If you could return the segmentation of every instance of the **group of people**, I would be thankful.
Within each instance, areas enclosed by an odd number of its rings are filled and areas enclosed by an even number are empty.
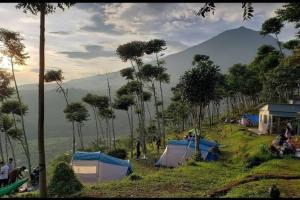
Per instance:
[[[281,155],[286,154],[294,154],[296,151],[296,146],[295,141],[293,138],[294,132],[290,121],[287,121],[284,126],[283,130],[281,132],[276,138],[276,139],[272,141],[271,150],[276,153]]]
[[[7,163],[5,163],[2,161],[0,161],[0,187],[3,187],[13,183],[16,182],[17,179],[19,179],[23,178],[23,171],[25,171],[26,167],[24,166],[20,167],[16,167],[15,168],[12,157],[11,159],[10,157]]]
[[[184,140],[190,141],[194,141],[195,139],[195,134],[194,136],[193,131],[189,131],[187,135],[184,136]]]

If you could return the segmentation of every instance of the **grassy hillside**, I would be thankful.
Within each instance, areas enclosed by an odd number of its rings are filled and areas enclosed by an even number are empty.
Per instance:
[[[163,168],[157,169],[153,167],[154,161],[150,159],[147,164],[143,161],[132,161],[135,174],[140,175],[142,180],[131,181],[129,176],[120,181],[113,181],[106,183],[101,183],[97,185],[87,186],[81,196],[88,197],[206,197],[213,191],[223,187],[235,181],[241,180],[249,175],[262,174],[300,175],[299,166],[300,168],[300,160],[290,158],[276,159],[265,162],[258,166],[248,170],[245,169],[246,161],[249,157],[256,155],[260,153],[260,145],[265,144],[270,144],[274,136],[258,136],[247,131],[238,126],[234,126],[227,125],[213,128],[206,128],[205,133],[206,137],[217,141],[222,144],[221,150],[222,154],[222,160],[215,162],[199,162],[201,163],[188,162],[183,166],[172,169],[167,169]],[[277,184],[283,197],[300,197],[300,191],[296,189],[300,187],[300,180],[290,180],[273,179],[269,180],[261,180],[243,184],[230,190],[224,197],[268,197],[268,189],[273,183]],[[175,138],[175,134],[170,134],[169,138]]]
[[[182,166],[173,169],[161,168],[158,169],[154,167],[155,160],[159,158],[150,144],[149,148],[151,152],[148,160],[132,161],[134,174],[142,178],[139,180],[133,180],[132,175],[121,180],[117,181],[112,181],[95,185],[85,185],[84,191],[77,195],[81,197],[184,197],[208,197],[215,191],[254,175],[280,175],[299,176],[298,178],[293,180],[275,179],[263,179],[239,185],[218,196],[219,197],[269,197],[268,189],[272,184],[276,184],[280,190],[282,197],[300,197],[300,189],[300,160],[289,157],[285,157],[281,159],[272,159],[250,169],[245,168],[247,160],[253,156],[261,154],[261,150],[260,146],[264,144],[268,145],[273,139],[275,135],[269,135],[259,136],[247,131],[243,127],[236,125],[219,125],[211,128],[207,127],[204,131],[205,137],[209,139],[218,141],[221,145],[220,149],[222,154],[221,159],[215,162],[199,162],[189,161]],[[182,138],[185,133],[177,134],[173,133],[168,135],[168,139]]]

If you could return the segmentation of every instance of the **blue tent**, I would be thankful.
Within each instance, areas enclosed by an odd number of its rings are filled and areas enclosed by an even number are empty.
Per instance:
[[[124,160],[117,158],[113,157],[102,152],[82,152],[78,151],[73,155],[72,166],[74,171],[79,177],[83,182],[96,182],[106,180],[112,180],[121,178],[132,173],[132,167],[129,162],[129,160]]]
[[[100,162],[109,164],[121,166],[128,167],[128,171],[127,174],[133,173],[132,172],[132,167],[129,162],[128,160],[124,160],[114,157],[111,156],[99,151],[100,152],[85,152],[77,151],[73,156],[73,160],[96,160]]]
[[[168,142],[168,145],[165,150],[160,159],[156,162],[155,166],[169,166],[173,167],[177,165],[182,163],[185,159],[186,158],[190,157],[194,152],[195,147],[195,143],[194,141],[182,140],[172,140]],[[220,155],[218,146],[219,146],[217,143],[203,139],[200,139],[200,149],[203,160],[208,161],[215,161],[219,159]],[[213,151],[214,148],[217,151]]]
[[[244,114],[242,118],[249,119],[254,126],[257,126],[259,122],[259,115],[257,114]]]

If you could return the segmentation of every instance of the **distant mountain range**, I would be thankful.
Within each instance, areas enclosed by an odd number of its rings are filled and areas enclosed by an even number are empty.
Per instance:
[[[276,39],[270,36],[261,36],[258,31],[246,28],[242,26],[236,29],[228,30],[219,34],[204,42],[177,53],[169,55],[163,58],[166,62],[167,71],[171,76],[171,83],[164,86],[164,92],[165,98],[168,102],[171,93],[170,88],[178,82],[179,78],[187,70],[191,68],[194,54],[204,54],[209,56],[214,62],[220,66],[222,72],[226,72],[231,65],[238,63],[248,64],[254,57],[258,48],[265,43],[277,47]],[[63,110],[66,106],[62,95],[56,92],[54,84],[46,84],[45,105],[45,133],[46,137],[50,137],[71,136],[71,125],[65,120]],[[71,101],[80,101],[83,96],[90,92],[101,94],[107,94],[107,90],[106,75],[97,75],[89,77],[67,81],[64,86],[71,89],[69,92]],[[26,117],[26,128],[30,138],[35,138],[37,135],[37,121],[38,117],[37,113],[38,95],[37,85],[22,85],[20,88],[22,97],[24,101],[29,107],[29,111]],[[121,111],[117,111],[116,116],[116,131],[117,135],[128,135],[128,130],[127,119],[125,113]],[[126,82],[120,75],[119,71],[108,74],[111,86],[113,92]],[[89,135],[95,135],[95,127],[92,115],[91,120],[87,122],[83,129],[84,134]]]

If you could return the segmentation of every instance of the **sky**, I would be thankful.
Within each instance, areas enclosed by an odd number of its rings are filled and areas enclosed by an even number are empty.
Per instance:
[[[243,21],[241,3],[216,3],[216,12],[204,18],[194,15],[204,3],[79,3],[64,12],[59,10],[55,13],[46,16],[46,70],[55,69],[62,69],[66,81],[74,79],[117,71],[129,65],[121,61],[115,53],[119,45],[135,40],[147,41],[153,39],[164,39],[167,43],[166,55],[178,52],[205,41],[224,31],[242,26],[256,30],[260,30],[262,23],[267,19],[274,16],[274,11],[283,5],[279,3],[254,3],[254,17],[248,21]],[[16,3],[0,3],[0,27],[19,32],[23,36],[26,49],[30,57],[24,66],[18,66],[16,74],[18,84],[29,84],[38,82],[39,49],[39,17],[31,14],[26,14],[15,8]],[[287,24],[279,36],[280,41],[286,41],[294,38],[295,30],[292,24]],[[3,58],[0,67],[9,69],[10,65]],[[145,57],[146,61],[153,58]]]

